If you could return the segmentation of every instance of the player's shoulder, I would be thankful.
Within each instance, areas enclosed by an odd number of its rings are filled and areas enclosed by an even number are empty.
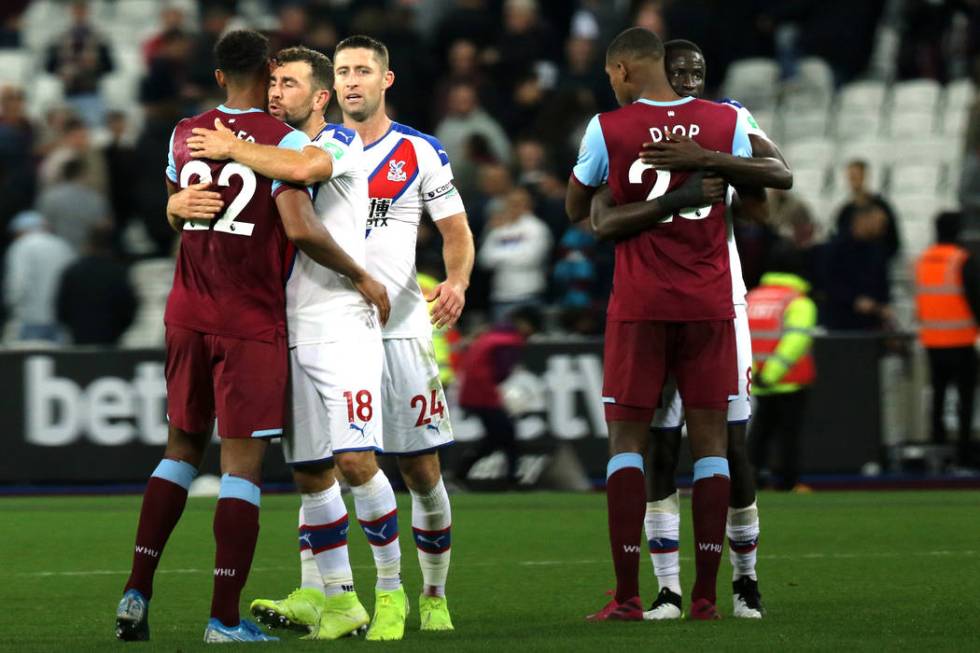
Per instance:
[[[360,137],[355,130],[346,127],[340,124],[332,123],[327,123],[314,141],[320,141],[328,139],[334,140],[348,147],[352,147],[362,149],[363,145]]]
[[[447,153],[440,141],[436,137],[400,123],[393,122],[392,127],[392,132],[397,134],[412,141],[416,148],[417,153],[423,156],[427,154],[433,154],[438,158],[442,165],[449,164],[449,159]]]

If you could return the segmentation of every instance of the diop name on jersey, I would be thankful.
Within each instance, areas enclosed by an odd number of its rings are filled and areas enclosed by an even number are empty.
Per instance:
[[[693,123],[686,126],[680,124],[671,126],[665,125],[662,127],[650,127],[649,130],[653,142],[657,143],[663,141],[665,137],[665,133],[679,134],[693,138],[700,133],[701,129],[699,124]]]

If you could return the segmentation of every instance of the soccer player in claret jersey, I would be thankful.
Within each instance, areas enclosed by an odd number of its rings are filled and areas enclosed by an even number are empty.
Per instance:
[[[344,116],[345,127],[356,131],[363,141],[369,179],[365,203],[369,208],[366,243],[368,268],[384,282],[392,299],[392,316],[382,331],[385,358],[382,387],[383,439],[385,452],[397,455],[400,470],[412,496],[412,528],[423,577],[423,593],[419,600],[421,630],[449,630],[453,628],[445,593],[451,549],[451,514],[448,496],[441,477],[438,450],[454,441],[431,339],[431,326],[425,300],[434,302],[431,323],[439,327],[454,325],[462,310],[474,256],[473,240],[445,151],[436,139],[389,120],[385,110],[385,92],[394,81],[385,45],[367,36],[353,36],[338,44],[335,54],[335,91]],[[428,298],[422,296],[415,273],[415,239],[423,209],[433,219],[444,240],[443,254],[448,277]],[[313,153],[305,152],[303,156],[279,152],[277,158],[287,179],[309,183],[323,178]],[[276,616],[273,623],[298,622],[293,597],[278,601],[258,600],[252,605]],[[304,587],[324,587],[311,565],[309,550],[301,550]],[[219,134],[201,132],[200,148],[221,147],[217,140],[229,140]],[[308,623],[319,616],[308,614],[297,623]],[[253,165],[260,162],[241,158],[238,152],[231,155]]]
[[[759,526],[754,479],[746,451],[746,425],[751,414],[750,390],[752,350],[746,310],[746,293],[733,233],[730,228],[728,242],[731,263],[739,377],[739,394],[728,405],[728,457],[731,468],[731,493],[727,529],[733,573],[734,617],[762,618],[763,612],[755,568]],[[674,385],[665,390],[662,409],[657,410],[652,426],[653,446],[646,462],[648,499],[645,526],[651,559],[661,590],[645,617],[654,620],[681,618],[682,612],[678,542],[680,521],[679,502],[675,481],[683,421],[682,400]],[[754,158],[749,159],[703,150],[695,141],[675,135],[671,141],[651,144],[641,155],[641,159],[661,170],[701,169],[739,185],[731,210],[734,218],[763,221],[769,216],[764,194],[743,185],[789,188],[793,176],[778,150],[744,107],[732,100],[721,100],[736,107],[747,119]],[[671,215],[651,201],[615,207],[607,188],[594,195],[591,219],[601,237],[619,240],[649,229]],[[700,97],[704,89],[706,66],[700,47],[690,41],[676,40],[665,43],[667,77],[677,94],[687,97]],[[716,192],[725,192],[722,180],[716,177],[702,182]]]
[[[745,122],[733,107],[678,96],[668,82],[664,66],[664,45],[652,31],[633,27],[616,37],[607,50],[606,69],[621,109],[595,116],[588,125],[568,190],[566,206],[573,222],[588,217],[592,195],[600,185],[607,182],[616,205],[656,198],[671,209],[672,217],[662,228],[646,231],[617,243],[613,289],[608,310],[605,342],[603,399],[609,431],[611,456],[607,471],[607,499],[611,548],[617,582],[614,598],[590,620],[640,620],[644,616],[638,593],[640,538],[645,511],[643,457],[649,445],[649,427],[668,375],[675,377],[685,404],[691,448],[695,464],[693,499],[696,574],[690,616],[694,619],[716,619],[716,582],[723,544],[729,489],[725,419],[729,396],[737,394],[737,369],[732,292],[724,202],[688,209],[687,197],[671,198],[668,191],[679,188],[691,173],[658,170],[638,159],[643,142],[664,140],[670,133],[686,134],[708,149],[752,156]]]
[[[195,219],[184,221],[168,212],[172,226],[181,229],[181,243],[173,286],[166,309],[166,377],[170,426],[166,453],[148,482],[140,514],[132,571],[116,613],[116,636],[124,641],[149,639],[148,610],[154,574],[166,542],[182,513],[190,484],[202,462],[217,417],[223,475],[214,520],[216,550],[211,617],[205,631],[205,642],[270,640],[253,623],[239,619],[238,602],[249,571],[258,534],[261,466],[267,439],[282,434],[287,376],[285,330],[285,284],[292,242],[317,261],[347,275],[361,292],[383,306],[388,302],[384,289],[341,249],[316,218],[307,191],[261,176],[243,165],[193,159],[183,141],[196,125],[212,125],[216,119],[235,130],[239,138],[289,148],[305,146],[307,137],[264,113],[268,80],[268,41],[254,30],[227,33],[215,47],[218,84],[228,92],[224,105],[178,124],[172,137],[166,174],[169,193],[194,185],[197,193],[213,182],[218,186],[220,197],[206,200],[228,206],[217,220]]]

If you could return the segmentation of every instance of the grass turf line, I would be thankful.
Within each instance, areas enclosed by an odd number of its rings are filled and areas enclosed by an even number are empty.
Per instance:
[[[405,641],[393,645],[403,651],[495,651],[512,650],[615,651],[652,645],[657,651],[726,650],[975,650],[980,580],[980,492],[819,493],[805,496],[761,494],[760,585],[769,614],[761,623],[731,619],[730,570],[726,556],[720,573],[719,600],[725,619],[716,623],[587,624],[582,617],[603,605],[614,582],[606,534],[605,498],[600,494],[453,495],[453,554],[448,591],[455,633],[418,633],[417,597],[421,580],[410,532],[409,497],[399,496],[403,574],[412,606]],[[114,642],[113,615],[129,567],[140,497],[0,499],[0,651],[98,651],[132,648],[142,651],[193,651],[205,649],[201,640],[209,609],[214,546],[210,528],[215,499],[192,499],[164,554],[151,608],[151,642],[147,645]],[[252,597],[281,598],[298,585],[295,496],[264,496],[259,547],[243,598],[243,611]],[[374,569],[366,539],[356,526],[351,529],[351,555],[358,592],[370,612],[373,606]],[[288,632],[274,650],[363,649],[372,645],[359,639],[328,643],[302,642]],[[688,501],[682,509],[682,582],[687,593],[694,579]],[[657,588],[646,553],[641,558],[641,589],[645,605],[652,601]]]

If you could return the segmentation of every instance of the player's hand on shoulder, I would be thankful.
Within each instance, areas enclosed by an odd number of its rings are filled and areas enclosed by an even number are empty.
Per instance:
[[[224,206],[220,193],[209,190],[211,183],[197,183],[180,190],[169,197],[167,207],[168,218],[174,228],[181,228],[173,223],[177,220],[210,220],[215,218]]]
[[[215,118],[214,124],[215,130],[197,127],[192,130],[192,135],[186,139],[186,143],[191,152],[191,156],[195,158],[204,158],[214,160],[223,160],[232,158],[233,149],[238,140],[233,131],[224,125],[219,118]]]
[[[354,286],[365,299],[369,303],[377,308],[379,313],[379,318],[383,326],[387,323],[390,313],[390,303],[387,291],[384,285],[376,280],[367,273],[360,280],[354,281]]]
[[[710,204],[723,203],[726,201],[727,189],[727,182],[722,178],[716,175],[707,174],[702,177],[701,186],[703,197],[703,201],[702,206]]]
[[[446,280],[435,287],[430,295],[425,297],[427,302],[436,302],[431,311],[431,323],[437,328],[450,328],[458,321],[465,304],[465,288],[462,284],[448,280]]]
[[[698,169],[704,167],[706,151],[695,141],[685,135],[668,133],[667,131],[665,141],[644,143],[639,155],[642,162],[659,169],[668,170]]]

